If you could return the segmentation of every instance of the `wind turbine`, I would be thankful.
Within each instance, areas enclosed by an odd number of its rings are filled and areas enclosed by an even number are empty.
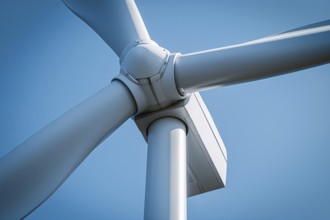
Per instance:
[[[235,50],[233,51],[238,50],[236,49],[240,50],[242,46],[242,49],[252,47],[252,51],[255,52],[254,50],[259,48],[264,49],[263,44],[267,49],[267,45],[272,44],[276,44],[277,42],[280,47],[282,43],[286,43],[291,42],[291,38],[292,38],[296,39],[292,42],[295,42],[299,40],[300,44],[298,44],[298,49],[299,49],[303,48],[308,46],[306,45],[311,45],[312,48],[308,48],[306,49],[311,49],[312,51],[313,52],[314,47],[314,42],[313,37],[317,37],[321,36],[322,40],[324,37],[324,41],[320,41],[317,43],[321,43],[320,47],[316,49],[315,53],[311,53],[308,53],[313,56],[309,57],[292,57],[290,56],[286,59],[281,61],[288,61],[286,60],[294,61],[298,60],[297,66],[291,66],[291,61],[289,66],[285,66],[291,71],[295,69],[296,68],[304,68],[309,67],[304,65],[317,65],[323,63],[329,62],[329,26],[323,26],[320,28],[304,29],[303,31],[299,31],[292,33],[275,36],[270,38],[266,38],[260,42],[255,42],[255,45],[254,43],[245,45],[241,45],[241,47],[228,48],[223,52],[225,52],[223,55],[227,56],[225,55],[231,56],[230,51]],[[183,86],[179,86],[189,91],[187,92],[189,93],[193,90],[205,89],[204,88],[204,87],[213,86],[215,82],[218,85],[218,83],[223,83],[221,82],[216,82],[219,79],[217,73],[215,78],[212,78],[214,72],[210,71],[210,76],[206,78],[206,82],[203,82],[203,79],[198,79],[199,74],[197,73],[201,71],[196,71],[195,70],[200,66],[198,65],[192,69],[189,69],[195,62],[191,63],[188,64],[190,65],[185,65],[184,62],[189,62],[190,57],[194,59],[194,56],[190,56],[182,55],[184,56],[180,57],[176,63],[178,66],[178,71],[174,73],[178,75],[177,81],[182,83]],[[197,58],[197,61],[203,61],[203,56],[209,56],[209,54],[213,54],[214,52],[216,55],[215,56],[211,55],[211,56],[211,60],[214,56],[217,60],[223,50],[219,50],[210,53],[208,52],[195,55],[195,57],[199,57],[200,56],[202,58]],[[126,59],[130,60],[130,59],[134,61],[122,61],[125,62],[123,63],[128,62],[128,67],[124,65],[125,66],[121,66],[127,69],[126,70],[130,68],[131,62],[133,66],[133,70],[138,69],[140,68],[139,64],[138,66],[134,66],[135,54],[134,56],[135,51],[133,50],[132,49],[133,56],[132,54],[127,56]],[[140,46],[143,49],[150,50],[146,52],[152,51],[154,46],[156,46],[152,43],[145,43],[145,41],[142,45],[138,44],[133,48],[139,48],[136,53],[140,53]],[[181,76],[181,82],[180,79],[180,71],[182,71],[183,75],[186,71],[187,72],[194,74],[194,71],[195,71],[196,76],[195,77],[191,78],[184,77],[183,79]],[[290,53],[294,53],[295,52],[294,48],[285,48],[287,47],[281,49],[280,51],[281,55],[286,52]],[[185,79],[191,79],[195,78],[198,83],[202,82],[203,85],[201,85],[195,88],[197,84],[196,82],[191,82]],[[126,80],[125,82],[126,78],[120,78],[123,76],[121,75],[116,78],[124,83],[129,84],[130,82]],[[307,60],[299,60],[302,59],[307,59],[308,62],[312,58],[319,58],[315,60],[314,59],[312,64],[307,62],[301,62]],[[126,103],[122,103],[124,106],[128,105],[129,107],[130,103],[134,103],[133,99]],[[9,162],[13,160],[2,160],[1,164],[6,163],[11,163]],[[236,54],[234,53],[234,59],[238,58],[235,56],[241,55],[242,50],[240,53]],[[300,40],[308,42],[308,44],[301,44]],[[260,76],[256,76],[254,72],[251,76],[252,78],[256,77],[258,78]],[[238,80],[246,80],[246,78],[242,79],[242,76],[238,76]],[[181,69],[180,64],[180,58],[183,63],[183,67]],[[123,93],[118,94],[118,97],[121,97],[122,94],[126,92],[124,88]],[[24,160],[28,160],[31,158],[25,158],[26,156],[27,155],[23,154]],[[214,68],[221,68],[227,64],[217,67],[217,63],[216,62],[216,67]],[[180,91],[179,89],[179,95],[181,95],[186,91]],[[207,70],[207,67],[201,67],[203,68],[203,72]],[[229,80],[233,80],[229,82],[236,82],[236,79],[231,79]],[[266,67],[262,66],[262,68],[266,68],[266,73],[267,71],[268,66],[266,65]],[[309,39],[313,42],[313,43],[309,44],[308,38]],[[70,120],[74,120],[74,118],[70,117],[67,118]],[[282,63],[279,63],[278,67],[282,67]],[[206,61],[207,63],[210,59],[208,58],[204,60]],[[15,153],[11,153],[7,158],[11,157],[9,156],[14,154]],[[88,1],[82,1],[80,2],[88,3]],[[320,51],[322,51],[326,53],[324,54],[320,53]],[[166,90],[165,92],[169,91],[171,92],[174,90]],[[1,180],[8,180],[5,178],[1,178]],[[152,66],[157,61],[157,60],[154,62],[152,62]],[[114,5],[114,7],[110,7],[109,10],[110,10],[115,7]],[[123,69],[122,73],[125,73],[125,69]],[[47,136],[42,136],[42,138],[47,138]],[[213,66],[208,65],[209,69]],[[129,113],[122,112],[122,114],[127,114]],[[8,167],[3,166],[1,166],[6,168],[6,172]],[[80,123],[80,120],[77,120],[77,123]],[[118,3],[118,8],[119,6],[122,3]],[[115,46],[121,45],[116,43]],[[265,54],[259,53],[259,55],[263,55]],[[119,40],[124,39],[122,38],[118,38]],[[227,51],[229,51],[229,54],[226,54]],[[93,105],[92,104],[93,108],[95,107],[94,103]],[[112,123],[112,119],[113,118],[109,119]],[[70,7],[70,2],[67,2],[69,5]],[[100,7],[104,9],[107,7]],[[67,124],[66,120],[65,122],[65,126]],[[131,4],[133,3],[131,2],[127,2]],[[127,15],[124,12],[123,15]],[[293,44],[287,44],[291,46]],[[242,69],[246,70],[246,67]],[[145,71],[141,71],[142,74]],[[136,96],[136,93],[132,94]],[[122,99],[121,99],[117,101],[122,101]],[[175,103],[178,100],[174,100]],[[107,114],[109,115],[109,113],[107,110]],[[89,111],[88,107],[86,110]],[[162,105],[160,110],[162,110]],[[22,146],[27,146],[23,144]],[[107,4],[111,4],[113,3],[109,3]],[[307,32],[306,34],[306,30],[308,30]],[[147,47],[151,46],[151,48]],[[218,52],[220,53],[218,56]],[[260,58],[264,58],[263,56]],[[235,67],[237,66],[233,66],[231,67]],[[210,81],[208,81],[209,79],[210,77]],[[193,84],[189,84],[189,82],[191,83]],[[5,198],[7,197],[3,197],[1,198]],[[131,7],[127,7],[130,8],[131,10]],[[272,49],[273,47],[269,48]],[[169,64],[165,64],[168,65],[169,67]],[[4,171],[2,174],[5,173]],[[10,175],[11,173],[7,174]],[[125,27],[125,25],[122,26]],[[146,48],[143,47],[146,46]],[[255,55],[258,56],[258,54]],[[273,70],[273,68],[270,69]],[[130,73],[130,71],[127,72]],[[127,109],[130,110],[130,108]],[[73,5],[72,8],[74,7]],[[308,32],[311,31],[313,32]],[[139,57],[141,56],[136,56]],[[249,59],[251,58],[250,56]],[[145,67],[144,65],[143,68]],[[271,74],[273,73],[268,73]],[[265,75],[268,76],[270,75]],[[166,82],[165,85],[166,87]]]

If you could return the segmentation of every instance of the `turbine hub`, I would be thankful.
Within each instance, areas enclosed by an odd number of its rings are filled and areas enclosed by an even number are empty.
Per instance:
[[[180,100],[185,99],[188,95],[183,95],[177,90],[174,73],[174,66],[175,60],[180,54],[172,54],[167,50],[159,46],[154,42],[150,42],[146,43],[141,43],[132,47],[126,52],[125,52],[121,58],[121,73],[113,79],[118,80],[125,84],[135,98],[136,105],[138,110],[136,114],[139,114],[143,112],[147,112],[159,110],[169,106]]]
[[[169,56],[169,52],[165,49],[160,47],[155,43],[150,43],[146,44],[140,44],[130,49],[124,56],[121,63],[121,72],[132,77],[137,80],[146,79],[158,74],[160,74],[164,71],[168,61]]]

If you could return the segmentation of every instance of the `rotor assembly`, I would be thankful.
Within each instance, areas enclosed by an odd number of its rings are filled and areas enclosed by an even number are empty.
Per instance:
[[[0,219],[21,219],[27,216],[55,192],[70,175],[92,151],[126,121],[131,118],[135,121],[141,133],[148,144],[148,150],[144,220],[187,220],[187,197],[196,195],[225,187],[227,171],[227,156],[226,149],[214,122],[199,92],[205,90],[262,79],[330,63],[330,20],[321,22],[250,42],[186,54],[172,53],[158,45],[150,37],[134,0],[62,0],[67,7],[93,29],[108,45],[118,57],[120,61],[119,73],[110,84],[71,109],[47,125],[0,159]]]

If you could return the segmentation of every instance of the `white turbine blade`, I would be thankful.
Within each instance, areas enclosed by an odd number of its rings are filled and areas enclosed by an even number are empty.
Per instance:
[[[150,41],[149,35],[134,0],[62,0],[75,14],[87,23],[90,27],[96,31],[99,35],[112,49],[119,57],[127,46],[134,44],[134,42],[146,41]]]
[[[119,81],[114,81],[113,83],[75,107],[51,123],[0,159],[0,219],[21,219],[30,213],[51,195],[65,180],[98,144],[114,131],[124,122],[136,112],[135,103],[129,91]]]
[[[284,32],[280,33],[281,34],[292,32],[300,30],[303,30],[312,28],[321,27],[325,26],[330,25],[330,20],[326,20],[324,21],[323,21],[311,24],[297,28]],[[279,35],[278,33],[277,35]]]
[[[279,75],[328,63],[330,62],[330,21],[326,25],[322,26],[318,25],[311,25],[291,31],[249,42],[232,46],[183,55],[177,59],[175,66],[175,76],[178,89],[183,93],[188,93],[220,86],[235,84]]]

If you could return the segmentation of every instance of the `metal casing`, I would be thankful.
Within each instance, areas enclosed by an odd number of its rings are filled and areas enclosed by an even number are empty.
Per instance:
[[[196,195],[224,187],[226,182],[227,158],[226,149],[216,127],[210,114],[202,98],[199,93],[192,93],[190,97],[178,103],[163,110],[155,112],[140,114],[135,119],[136,124],[146,140],[148,135],[148,127],[153,121],[163,117],[174,117],[184,121],[188,128],[187,139],[187,166],[188,196]]]

